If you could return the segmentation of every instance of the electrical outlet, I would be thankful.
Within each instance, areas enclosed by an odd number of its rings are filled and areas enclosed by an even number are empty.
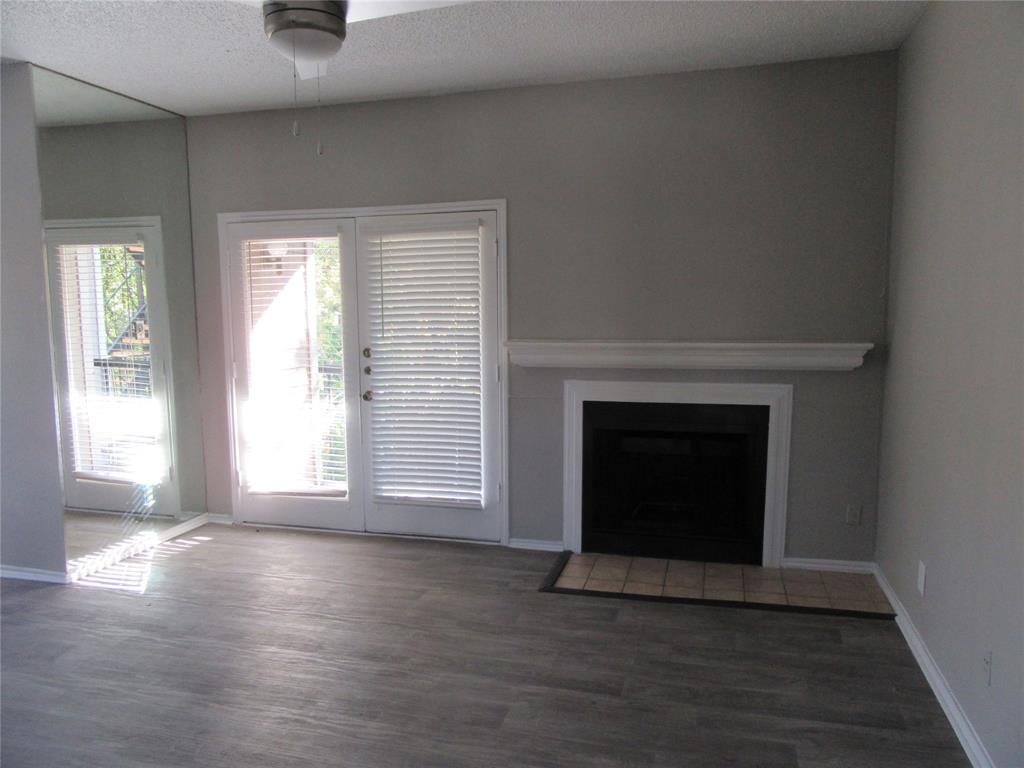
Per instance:
[[[992,682],[993,653],[990,649],[983,658],[983,662],[986,674],[987,686],[991,688]]]
[[[847,525],[856,526],[861,525],[862,505],[851,504],[846,506],[846,510],[845,521]]]
[[[917,579],[917,588],[919,593],[922,597],[925,595],[926,585],[926,566],[923,561],[919,561]]]

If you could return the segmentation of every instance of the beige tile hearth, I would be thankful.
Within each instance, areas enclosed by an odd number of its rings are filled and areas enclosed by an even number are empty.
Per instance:
[[[585,580],[589,577],[592,571],[592,566],[580,565],[570,563],[566,565],[561,574],[562,577],[566,577],[581,578]]]
[[[785,589],[781,579],[771,579],[749,578],[745,576],[743,582],[743,587],[745,592],[758,593],[764,593],[785,595]]]
[[[619,593],[623,591],[624,584],[624,580],[615,579],[591,578],[586,581],[584,589],[600,592],[612,592]]]
[[[731,579],[740,580],[742,577],[743,569],[742,565],[715,563],[705,563],[705,577],[713,579]]]
[[[664,585],[669,586],[680,587],[692,589],[702,590],[704,585],[704,577],[702,572],[692,572],[690,573],[678,573],[674,574],[670,573],[666,575]]]
[[[809,581],[805,582],[798,581],[796,582],[787,582],[785,585],[785,592],[788,596],[817,597],[823,598],[829,597],[824,584]]]
[[[587,578],[578,578],[564,575],[564,570],[562,575],[558,578],[555,584],[556,587],[567,589],[577,589],[581,590],[585,588]]]
[[[744,591],[744,601],[749,602],[767,604],[772,604],[787,605],[786,595],[777,593]]]
[[[658,596],[662,595],[663,588],[662,584],[639,581],[627,581],[623,588],[623,592],[629,594],[635,594],[653,596]]]
[[[892,615],[892,609],[873,574],[845,573],[797,569],[774,569],[757,566],[586,553],[571,555],[555,583],[557,588],[641,596],[668,597],[843,610]]]
[[[668,561],[663,559],[634,558],[628,569],[627,581],[651,584],[661,586],[665,583],[665,579]]]
[[[690,598],[703,598],[703,586],[698,586],[694,587],[677,585],[666,585],[663,589],[663,596],[667,597]]]
[[[833,607],[828,599],[823,597],[819,597],[796,595],[787,595],[787,604],[793,606],[807,607],[828,608]]]
[[[742,602],[744,599],[744,593],[742,588],[737,589],[723,588],[710,588],[706,585],[703,592],[703,599],[736,602]]]

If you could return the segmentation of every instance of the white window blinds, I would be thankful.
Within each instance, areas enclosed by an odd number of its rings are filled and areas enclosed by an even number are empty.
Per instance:
[[[247,240],[243,243],[248,325],[248,395],[242,412],[247,487],[254,492],[343,492],[347,487],[346,427],[343,367],[340,258],[338,237]]]
[[[160,445],[161,415],[153,397],[144,247],[141,243],[65,244],[56,248],[56,286],[61,305],[64,365],[68,379],[67,406],[63,411],[62,434],[70,440],[72,468],[76,473],[118,480],[148,482],[163,470]]]
[[[371,451],[373,496],[379,501],[415,501],[479,507],[482,503],[481,338],[481,236],[478,222],[470,220],[464,224],[447,224],[442,227],[418,226],[362,230],[362,265],[368,279],[368,322],[372,353]]]

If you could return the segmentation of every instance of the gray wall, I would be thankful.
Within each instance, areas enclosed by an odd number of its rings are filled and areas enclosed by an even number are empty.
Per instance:
[[[175,401],[176,447],[182,510],[205,512],[205,489],[199,397],[199,381],[188,191],[188,170],[184,119],[168,119],[40,129],[39,134],[39,164],[43,198],[43,210],[45,219],[161,216],[171,336],[172,374]]]
[[[1020,222],[1024,205],[1024,5],[956,3],[932,5],[901,51],[891,299],[889,318],[890,357],[885,385],[878,561],[998,766],[1024,766],[1022,736],[1024,605],[1024,317],[1024,244]],[[927,565],[926,597],[920,597],[915,585],[919,560]],[[987,686],[983,657],[990,649],[994,655],[992,687]]]
[[[489,198],[509,200],[509,325],[511,338],[883,341],[895,89],[895,55],[874,55],[792,64],[509,90],[335,107],[323,111],[324,158],[314,157],[314,112],[303,112],[304,135],[291,137],[292,111],[195,118],[188,121],[209,511],[227,512],[229,487],[216,218],[218,212],[435,202]],[[788,554],[798,557],[872,558],[881,367],[877,359],[857,373],[744,376],[641,374],[632,378],[738,378],[798,383]],[[514,537],[557,540],[561,536],[560,397],[560,373],[518,371],[511,378],[511,530]],[[865,521],[859,528],[842,524],[845,503],[865,504]]]
[[[0,479],[0,561],[5,566],[65,572],[63,510],[46,292],[36,134],[31,72],[29,65],[3,65],[0,87],[0,137],[0,195],[3,201],[0,225],[0,295],[2,338],[0,342],[0,464],[3,470]]]

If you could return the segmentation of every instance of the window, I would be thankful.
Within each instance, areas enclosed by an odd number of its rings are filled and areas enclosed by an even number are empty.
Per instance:
[[[74,472],[126,480],[140,480],[159,470],[161,463],[158,439],[162,424],[153,396],[146,278],[146,255],[142,242],[57,245],[57,272],[63,322],[64,353],[69,387],[69,405],[65,435],[70,444]]]

